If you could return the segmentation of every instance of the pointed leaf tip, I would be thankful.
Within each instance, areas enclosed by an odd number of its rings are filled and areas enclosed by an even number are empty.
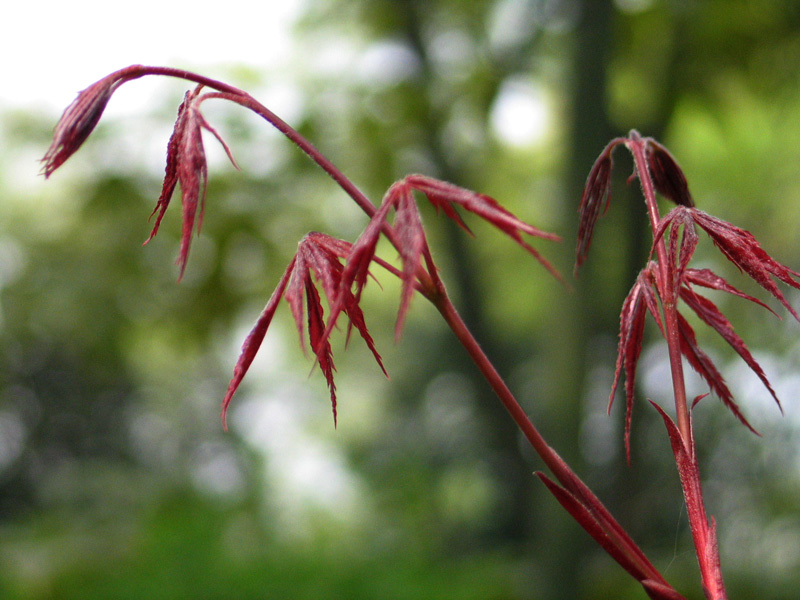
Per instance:
[[[561,276],[552,264],[522,238],[522,234],[553,241],[561,241],[560,236],[539,229],[523,221],[501,205],[498,201],[487,195],[478,193],[446,182],[422,175],[409,175],[403,181],[413,189],[425,195],[432,205],[454,221],[465,230],[469,231],[454,207],[459,206],[486,221],[507,235],[528,252],[557,279],[562,280]]]
[[[587,257],[593,235],[595,225],[600,216],[605,213],[610,203],[610,191],[613,162],[612,154],[615,147],[627,140],[623,138],[615,138],[604,149],[596,160],[589,174],[583,191],[579,208],[579,226],[576,251],[576,261],[574,271],[575,275]]]

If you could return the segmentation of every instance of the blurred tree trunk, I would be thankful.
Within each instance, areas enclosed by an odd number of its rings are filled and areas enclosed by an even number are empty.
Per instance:
[[[449,367],[456,369],[469,379],[477,396],[477,408],[486,436],[482,441],[499,485],[503,487],[504,502],[491,530],[484,532],[486,543],[521,544],[528,540],[531,527],[532,483],[531,466],[520,451],[518,430],[453,336],[447,340],[448,349],[445,356],[457,357]],[[487,295],[474,275],[479,272],[471,240],[449,219],[443,222],[447,252],[458,260],[452,260],[454,278],[447,282],[449,290],[459,299],[458,310],[490,358],[504,375],[508,375],[520,358],[487,325],[486,305]],[[427,135],[425,142],[441,178],[468,187],[472,187],[467,168],[458,162],[443,146],[445,117],[431,105],[429,91],[433,86],[435,76],[424,38],[422,25],[430,5],[424,0],[407,0],[408,8],[404,25],[406,38],[418,55],[422,68],[418,83],[421,97],[426,98],[420,124]],[[488,130],[488,115],[503,79],[521,64],[530,47],[516,47],[516,54],[507,57],[503,65],[498,65],[481,99],[480,114],[484,115],[484,127]]]

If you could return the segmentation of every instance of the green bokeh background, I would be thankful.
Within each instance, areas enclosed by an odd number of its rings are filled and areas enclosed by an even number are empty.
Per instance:
[[[227,139],[243,169],[236,173],[207,138],[211,170],[203,233],[195,241],[184,281],[175,283],[180,220],[172,207],[157,238],[143,249],[174,112],[187,86],[175,81],[147,112],[104,121],[89,141],[50,181],[20,189],[13,174],[46,151],[55,119],[18,108],[0,115],[0,599],[188,598],[549,600],[645,598],[643,591],[570,520],[531,473],[542,467],[430,306],[416,298],[401,341],[393,340],[399,285],[384,275],[365,292],[364,312],[392,379],[387,382],[356,338],[345,353],[343,334],[334,339],[340,404],[338,429],[333,428],[324,380],[298,346],[289,311],[284,305],[231,411],[229,433],[222,432],[218,411],[239,347],[305,232],[317,229],[353,241],[367,222],[342,192],[301,153],[239,107],[207,103],[206,117]],[[633,465],[624,464],[621,404],[605,415],[615,356],[619,308],[650,247],[644,209],[635,185],[625,186],[631,162],[619,151],[612,203],[577,282],[571,278],[579,195],[592,163],[607,141],[634,128],[665,143],[683,166],[699,208],[750,230],[778,260],[797,269],[800,215],[800,4],[790,1],[326,0],[309,7],[294,33],[313,54],[345,46],[353,53],[348,68],[281,72],[231,66],[204,73],[267,96],[280,81],[295,93],[292,123],[377,202],[391,183],[409,172],[426,173],[492,195],[523,219],[564,237],[562,244],[535,243],[570,279],[571,290],[561,285],[504,236],[471,218],[472,238],[428,208],[422,210],[434,255],[460,311],[544,435],[601,497],[670,581],[689,599],[703,598],[666,432],[645,397],[669,405],[664,351],[651,329],[643,357],[633,429]],[[723,568],[731,598],[794,599],[800,586],[800,374],[800,325],[776,307],[783,320],[736,299],[715,297],[764,367],[783,402],[784,417],[725,343],[698,325],[698,337],[720,367],[761,438],[750,434],[712,397],[694,412],[709,511],[718,520]],[[713,267],[747,292],[760,294],[703,240],[695,264]],[[537,113],[504,111],[521,98],[523,107],[547,110],[540,131],[517,140],[504,117],[524,131]],[[706,391],[692,379],[689,393]]]

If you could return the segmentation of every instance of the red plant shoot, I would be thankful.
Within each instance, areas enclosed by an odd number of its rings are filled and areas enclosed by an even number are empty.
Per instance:
[[[699,241],[695,226],[706,232],[725,257],[779,301],[796,319],[800,320],[773,279],[798,289],[800,274],[779,263],[766,253],[750,233],[695,208],[684,174],[671,154],[657,142],[632,131],[628,138],[616,138],[601,153],[590,173],[580,205],[580,224],[577,247],[576,271],[585,260],[601,205],[607,208],[612,164],[611,154],[616,146],[625,145],[631,152],[645,199],[653,235],[653,259],[640,273],[625,301],[621,313],[617,365],[609,402],[609,411],[623,370],[626,378],[625,447],[630,462],[630,428],[634,399],[636,369],[642,346],[645,320],[649,312],[668,344],[678,424],[674,423],[658,405],[654,405],[665,422],[681,480],[706,595],[711,600],[726,599],[720,566],[715,523],[706,519],[690,411],[703,396],[696,398],[690,408],[686,398],[681,357],[705,380],[709,388],[747,429],[755,431],[739,408],[721,374],[709,356],[700,348],[694,330],[676,306],[681,301],[726,341],[760,379],[780,407],[780,403],[766,375],[730,322],[713,302],[696,291],[697,287],[721,291],[743,298],[771,310],[760,301],[740,291],[710,270],[689,268],[689,264]],[[660,217],[655,195],[656,191],[679,206]]]
[[[157,233],[177,185],[181,186],[183,228],[178,263],[181,276],[185,270],[192,237],[202,224],[208,174],[202,138],[203,130],[217,137],[235,166],[231,151],[200,111],[201,103],[209,99],[227,100],[249,109],[272,124],[330,175],[370,218],[362,234],[353,244],[322,233],[310,232],[303,239],[243,345],[222,405],[223,425],[233,397],[260,348],[282,298],[287,301],[304,349],[309,346],[327,382],[335,422],[337,407],[333,354],[329,337],[342,313],[348,317],[348,336],[355,327],[385,374],[384,365],[368,330],[360,303],[371,269],[379,266],[400,279],[402,286],[395,332],[399,338],[415,291],[433,303],[552,476],[536,473],[548,490],[585,531],[639,583],[651,600],[682,600],[682,596],[672,588],[606,508],[539,433],[459,315],[446,290],[431,253],[416,201],[423,198],[469,232],[459,211],[467,211],[491,224],[528,252],[558,279],[559,273],[523,236],[554,241],[560,239],[519,219],[491,197],[422,175],[409,175],[391,186],[377,207],[351,181],[300,134],[248,94],[232,86],[184,70],[136,65],[117,71],[89,87],[68,107],[55,129],[54,141],[43,160],[43,173],[48,177],[79,149],[96,126],[112,94],[122,83],[147,75],[173,76],[197,85],[184,96],[168,145],[164,182],[154,212],[155,220],[150,238]],[[775,395],[762,369],[717,307],[697,292],[697,288],[720,290],[763,305],[708,270],[688,267],[697,242],[695,224],[705,231],[724,254],[796,315],[772,279],[797,287],[797,274],[771,259],[748,233],[696,210],[685,177],[670,153],[661,145],[632,131],[629,137],[612,140],[593,167],[581,201],[576,270],[586,258],[597,219],[609,204],[613,149],[622,144],[631,150],[645,197],[654,235],[654,257],[640,274],[623,306],[614,390],[624,369],[626,377],[626,447],[629,443],[636,369],[643,342],[645,316],[650,313],[669,343],[678,420],[677,425],[656,405],[666,424],[684,490],[707,598],[719,600],[725,597],[719,566],[715,524],[706,520],[689,411],[682,385],[681,354],[703,375],[712,390],[742,422],[747,423],[710,359],[700,349],[691,328],[675,306],[679,299],[725,339]],[[375,254],[381,235],[396,249],[402,266],[397,269]],[[679,206],[662,220],[655,203],[657,191]]]

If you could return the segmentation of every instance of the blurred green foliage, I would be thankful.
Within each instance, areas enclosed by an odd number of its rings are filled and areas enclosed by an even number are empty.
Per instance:
[[[158,168],[140,161],[141,127],[166,141],[182,89],[176,82],[175,94],[146,114],[103,123],[83,149],[49,181],[24,186],[15,172],[45,152],[54,118],[19,111],[4,114],[0,202],[0,597],[13,599],[140,598],[641,599],[642,591],[586,537],[530,475],[540,466],[430,306],[416,298],[403,340],[392,341],[399,286],[386,277],[366,291],[366,317],[393,379],[385,383],[362,347],[335,340],[340,402],[339,429],[333,430],[322,378],[301,353],[284,307],[232,409],[230,434],[222,433],[217,412],[239,346],[305,231],[321,230],[352,241],[367,221],[300,152],[239,109],[208,104],[207,117],[227,138],[244,170],[240,174],[213,157],[203,233],[194,243],[185,279],[175,284],[180,222],[173,206],[157,239],[141,249],[160,184]],[[751,230],[781,262],[798,267],[800,117],[800,7],[793,1],[505,0],[325,0],[310,6],[296,33],[310,50],[293,73],[208,72],[259,93],[282,78],[300,98],[291,121],[377,202],[393,180],[416,170],[490,194],[524,219],[564,236],[564,243],[536,246],[569,275],[580,190],[594,158],[610,138],[636,128],[665,142],[683,166],[699,208]],[[673,584],[690,599],[702,596],[664,428],[644,401],[635,409],[633,466],[623,464],[620,406],[604,415],[614,362],[618,309],[649,248],[643,205],[623,176],[631,167],[620,154],[612,205],[599,226],[589,260],[571,291],[553,281],[531,258],[480,223],[472,239],[427,208],[423,210],[435,257],[460,310],[545,435],[595,489]],[[795,598],[800,579],[800,486],[797,388],[800,328],[735,300],[719,300],[762,363],[784,402],[784,418],[721,342],[699,329],[762,438],[750,435],[711,397],[695,411],[709,507],[719,524],[723,565],[731,598]],[[642,396],[667,403],[662,348],[647,349],[640,382]],[[697,259],[725,271],[715,250],[705,242]],[[758,294],[729,271],[733,283]]]

